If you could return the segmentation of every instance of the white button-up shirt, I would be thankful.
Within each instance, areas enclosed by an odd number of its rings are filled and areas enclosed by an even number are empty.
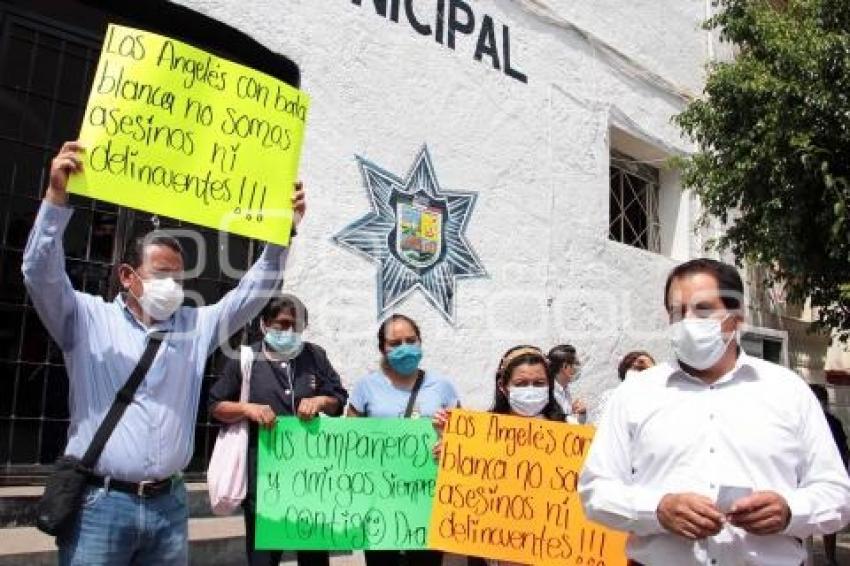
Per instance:
[[[559,405],[566,416],[569,417],[572,413],[572,397],[567,386],[560,384],[556,379],[553,384],[553,396],[555,400]]]
[[[685,373],[677,364],[662,364],[642,372],[641,379],[628,380],[615,391],[595,437],[578,487],[588,518],[629,533],[628,557],[648,565],[738,565],[799,566],[806,554],[798,538],[837,531],[850,521],[850,484],[822,410],[806,383],[789,369],[741,353],[734,369],[711,385]],[[665,493],[695,492],[715,500],[722,485],[751,487],[754,491],[773,490],[785,498],[791,511],[791,520],[784,533],[768,536],[752,535],[727,523],[719,534],[696,542],[670,533],[660,525],[655,511]]]

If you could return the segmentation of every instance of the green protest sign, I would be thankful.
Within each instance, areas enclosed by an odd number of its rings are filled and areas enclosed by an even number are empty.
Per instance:
[[[429,419],[319,418],[304,422],[294,417],[281,417],[273,428],[260,430],[258,453],[256,548],[298,550],[425,549],[436,479],[436,464],[431,453],[437,437]]]

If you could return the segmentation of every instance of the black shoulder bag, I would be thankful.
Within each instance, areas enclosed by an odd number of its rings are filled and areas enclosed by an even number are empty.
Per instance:
[[[409,399],[404,414],[404,418],[410,418],[414,407],[416,398],[424,380],[424,373],[421,369],[418,374],[417,378],[411,390]]]
[[[72,525],[80,507],[83,494],[94,467],[115,427],[129,404],[131,403],[135,393],[150,367],[164,337],[163,333],[152,333],[141,358],[128,379],[118,392],[105,418],[98,428],[90,445],[82,459],[69,455],[60,456],[54,464],[54,470],[47,480],[44,492],[37,505],[37,513],[36,526],[45,533],[56,536]]]

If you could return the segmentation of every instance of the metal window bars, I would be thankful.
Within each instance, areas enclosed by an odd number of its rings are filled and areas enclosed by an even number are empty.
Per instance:
[[[658,170],[612,149],[610,163],[609,239],[652,252],[660,253],[660,224],[658,212],[658,205],[660,184]]]

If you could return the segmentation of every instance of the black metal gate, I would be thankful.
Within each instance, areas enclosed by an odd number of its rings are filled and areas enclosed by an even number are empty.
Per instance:
[[[0,2],[0,484],[38,482],[65,446],[68,421],[68,382],[61,353],[46,332],[27,297],[21,275],[22,253],[44,191],[50,160],[64,141],[76,138],[98,58],[103,31],[111,13],[80,2],[39,0],[24,2]],[[70,204],[76,209],[65,236],[67,271],[75,289],[110,298],[115,292],[111,271],[130,238],[151,229],[150,215],[72,195]],[[203,236],[208,251],[205,271],[186,287],[200,293],[206,302],[214,302],[237,283],[223,272],[218,260],[219,238],[217,231],[194,228]],[[195,453],[188,472],[203,471],[218,428],[207,419],[206,392],[217,364],[209,363],[196,428]],[[233,236],[228,239],[229,266],[246,270],[257,249],[252,240]],[[294,70],[297,83],[297,66],[280,57],[273,64]],[[197,251],[189,242],[186,263],[192,266]],[[177,227],[180,223],[163,219],[162,227]]]

